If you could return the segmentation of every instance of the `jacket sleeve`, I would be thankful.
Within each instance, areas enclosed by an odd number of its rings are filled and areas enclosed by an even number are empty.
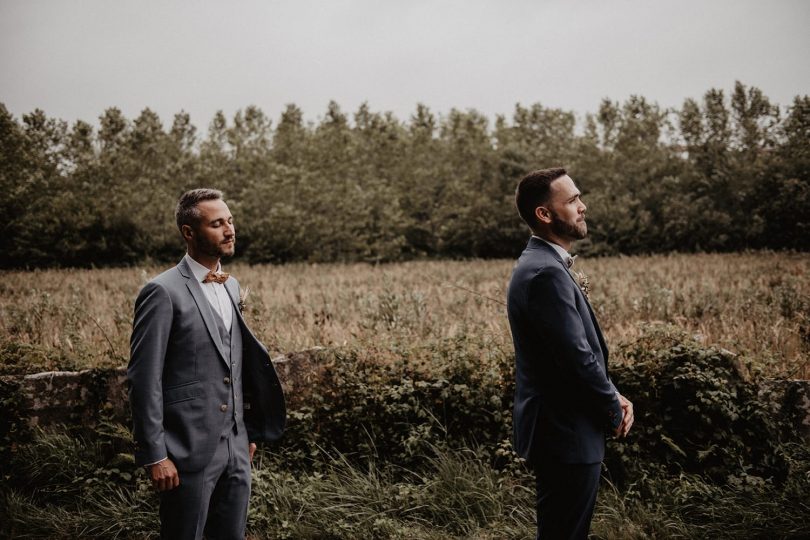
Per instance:
[[[127,375],[130,384],[129,397],[134,425],[135,453],[136,464],[140,466],[159,461],[167,457],[163,424],[163,410],[162,375],[172,322],[173,311],[171,299],[167,291],[157,283],[149,282],[141,291],[136,300],[133,328],[130,344],[131,352]]]
[[[553,266],[545,267],[533,277],[529,285],[529,311],[532,323],[536,330],[549,339],[557,354],[551,355],[559,370],[575,380],[597,406],[597,414],[614,430],[621,424],[622,412],[615,387],[609,379],[587,339],[583,322],[579,311],[576,306],[574,284],[564,269]]]

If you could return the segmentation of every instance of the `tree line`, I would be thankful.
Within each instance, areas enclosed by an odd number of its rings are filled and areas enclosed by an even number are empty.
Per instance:
[[[130,264],[145,260],[174,261],[183,250],[173,217],[174,204],[183,190],[204,186],[223,190],[237,222],[237,256],[252,262],[394,261],[423,257],[513,257],[524,247],[528,234],[513,206],[514,187],[522,175],[535,168],[564,165],[582,190],[589,217],[589,238],[579,243],[578,251],[591,254],[642,253],[669,251],[726,251],[763,248],[807,250],[810,245],[810,96],[798,96],[783,111],[758,90],[738,82],[731,93],[711,88],[700,100],[686,99],[680,109],[665,109],[637,95],[621,103],[603,99],[597,111],[578,119],[574,112],[537,105],[517,105],[510,119],[500,115],[492,122],[476,110],[455,110],[440,116],[420,104],[406,122],[389,113],[373,112],[366,103],[350,116],[333,101],[318,122],[306,122],[300,107],[288,105],[275,124],[255,105],[238,111],[230,121],[219,111],[201,136],[185,111],[175,115],[168,131],[150,108],[131,121],[113,106],[102,113],[97,127],[80,120],[71,125],[38,109],[17,119],[0,102],[0,255],[2,267],[91,266]]]

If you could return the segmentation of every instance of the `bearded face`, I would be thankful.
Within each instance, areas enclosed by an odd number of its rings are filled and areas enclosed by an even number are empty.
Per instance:
[[[197,251],[211,257],[221,258],[233,256],[235,248],[235,234],[229,238],[221,238],[203,234],[196,234],[195,240]]]
[[[194,234],[192,238],[196,252],[212,258],[230,257],[234,255],[236,234],[232,216],[226,204],[221,200],[208,200],[197,204],[200,216],[197,224],[194,228]]]
[[[580,240],[585,238],[587,234],[587,225],[584,218],[584,215],[576,214],[572,216],[564,216],[549,208],[552,218],[551,229],[556,235],[573,240]]]

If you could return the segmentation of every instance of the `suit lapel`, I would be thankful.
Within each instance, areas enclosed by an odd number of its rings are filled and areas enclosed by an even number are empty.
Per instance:
[[[239,301],[239,294],[238,287],[235,279],[228,279],[224,284],[226,290],[233,304],[234,309],[237,313],[239,311],[238,307]]]
[[[606,366],[608,358],[608,349],[599,325],[589,301],[582,291],[574,275],[562,259],[554,248],[542,241],[532,238],[530,242],[539,247],[545,248],[566,271],[571,278],[578,292],[583,298],[588,309],[589,315],[595,328],[599,343],[602,349]]]
[[[597,335],[598,339],[604,355],[606,366],[608,360],[609,352],[600,327],[589,303],[588,305],[589,310]]]
[[[569,274],[574,282],[579,293],[585,301],[592,322],[596,331],[597,337],[605,359],[605,364],[607,365],[608,354],[608,349],[599,324],[596,318],[591,305],[587,297],[581,289],[573,273],[567,268]]]
[[[210,336],[214,343],[223,361],[227,364],[228,358],[215,319],[215,315],[211,309],[210,303],[205,295],[200,283],[194,277],[193,273],[186,263],[185,258],[178,264],[178,268],[183,276],[186,277],[186,285],[194,300]]]
[[[574,282],[577,290],[584,300],[588,309],[589,315],[595,328],[599,343],[605,359],[605,363],[607,364],[608,355],[608,351],[601,329],[593,311],[593,309],[587,297],[580,287],[575,275],[573,273],[567,266],[562,263],[566,269]]]
[[[239,288],[235,279],[228,279],[224,284],[227,292],[232,303],[235,323],[241,324],[241,328],[249,330],[242,316],[241,311],[239,308]]]
[[[248,337],[266,353],[268,354],[265,345],[260,342],[255,336],[244,320],[241,310],[239,308],[239,287],[235,279],[230,279],[225,282],[225,286],[233,305],[234,311],[235,323],[238,321],[243,332],[243,340],[248,338]]]

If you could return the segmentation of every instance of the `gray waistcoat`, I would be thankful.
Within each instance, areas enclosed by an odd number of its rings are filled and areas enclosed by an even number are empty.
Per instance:
[[[215,313],[214,317],[219,331],[220,337],[225,349],[229,356],[228,360],[230,365],[229,376],[230,381],[231,381],[227,404],[228,409],[231,413],[223,425],[222,436],[226,436],[231,430],[238,433],[238,426],[243,423],[238,421],[236,408],[234,404],[242,401],[236,399],[236,392],[241,392],[242,356],[242,335],[240,326],[236,319],[237,315],[234,313],[230,332],[226,329],[221,317]]]

